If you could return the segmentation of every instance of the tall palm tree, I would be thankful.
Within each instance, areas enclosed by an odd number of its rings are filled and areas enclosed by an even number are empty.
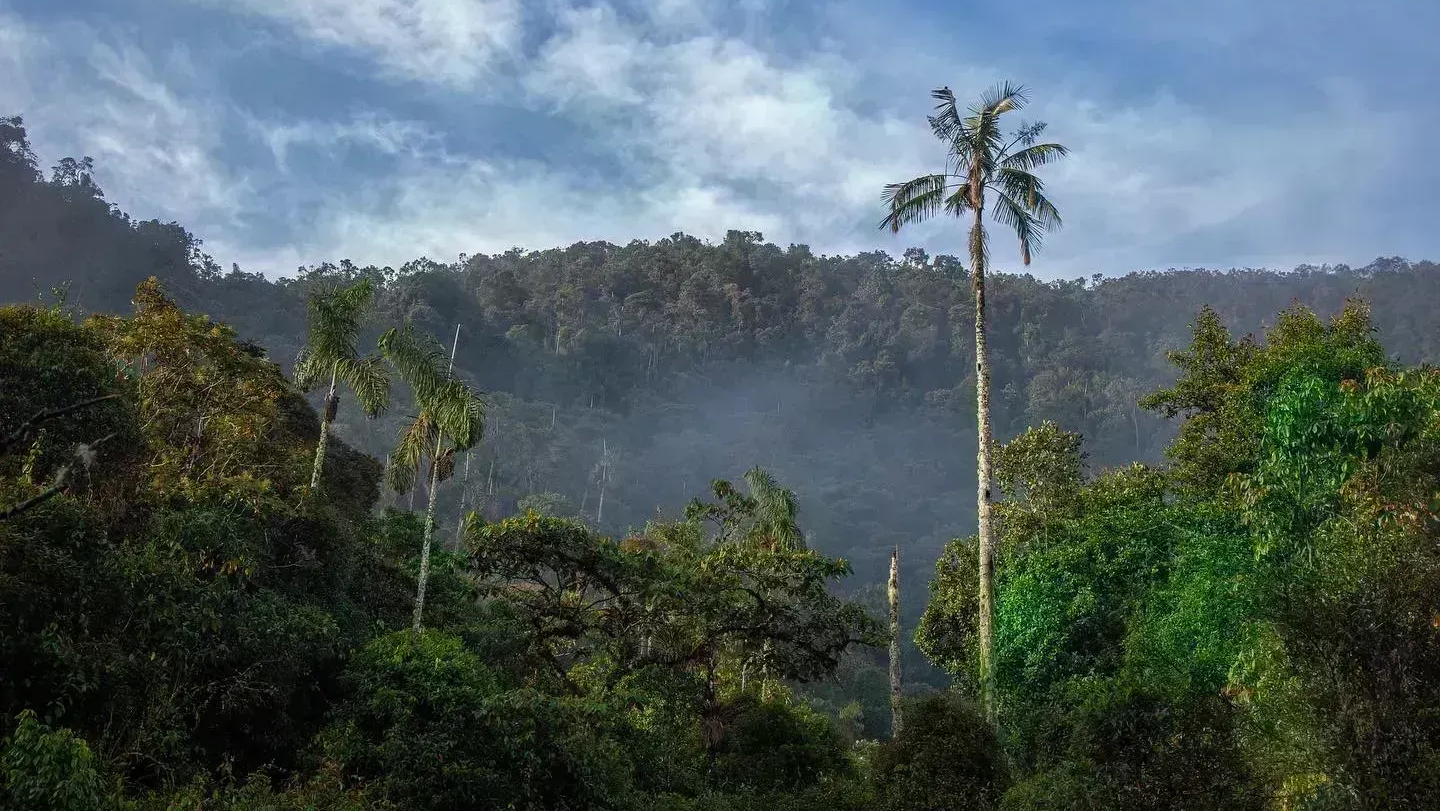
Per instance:
[[[1043,143],[1039,140],[1046,127],[1045,123],[1023,124],[1008,137],[1001,131],[1000,116],[1023,108],[1028,98],[1024,88],[1006,83],[988,92],[963,115],[950,88],[935,89],[936,115],[927,117],[933,134],[947,146],[944,171],[885,186],[884,199],[890,210],[880,225],[893,231],[942,213],[956,216],[973,215],[968,241],[975,306],[977,416],[978,429],[977,480],[980,657],[983,699],[989,721],[997,722],[993,652],[994,544],[991,499],[991,453],[993,440],[990,413],[990,374],[986,332],[985,280],[988,256],[988,240],[983,216],[988,201],[994,201],[993,218],[1016,234],[1023,263],[1028,266],[1045,232],[1062,225],[1058,211],[1043,193],[1043,184],[1034,171],[1067,155],[1067,149],[1058,143]]]
[[[412,627],[418,633],[421,628],[436,514],[438,485],[453,474],[455,453],[468,450],[478,444],[484,433],[484,403],[443,364],[444,351],[433,338],[416,333],[407,325],[399,329],[392,328],[381,337],[379,344],[382,353],[412,390],[417,413],[401,434],[397,446],[388,459],[389,484],[398,494],[411,489],[424,461],[429,458],[429,501],[427,510]]]
[[[299,355],[293,374],[293,382],[303,391],[308,391],[328,377],[329,384],[313,466],[311,486],[312,491],[319,488],[331,427],[338,408],[338,387],[341,382],[355,395],[368,417],[374,417],[389,405],[389,375],[377,356],[359,356],[356,343],[361,323],[373,300],[374,290],[369,278],[350,286],[312,293],[308,303],[309,316],[307,343]]]

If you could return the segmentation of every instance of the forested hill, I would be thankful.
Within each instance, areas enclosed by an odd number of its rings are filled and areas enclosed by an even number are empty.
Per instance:
[[[761,465],[800,494],[801,523],[815,547],[852,559],[860,582],[878,583],[889,546],[900,542],[910,583],[927,581],[943,542],[972,528],[973,456],[972,306],[960,261],[911,249],[898,259],[881,252],[839,257],[765,243],[760,234],[732,231],[717,245],[684,235],[621,246],[602,243],[470,257],[446,265],[423,258],[396,269],[323,264],[273,279],[232,266],[226,273],[180,224],[133,220],[106,201],[87,161],[63,160],[46,179],[17,119],[0,125],[0,301],[32,301],[67,282],[69,302],[82,310],[126,312],[137,282],[156,275],[182,306],[229,323],[288,369],[305,337],[305,293],[319,285],[368,275],[381,284],[372,339],[382,326],[407,320],[447,342],[460,325],[458,370],[485,391],[490,407],[485,441],[446,488],[468,487],[466,500],[493,515],[513,512],[525,498],[555,514],[579,514],[613,532],[642,524],[659,510],[672,517],[711,480]],[[1046,418],[1084,435],[1092,466],[1159,457],[1176,426],[1133,405],[1137,397],[1174,378],[1165,352],[1186,344],[1196,311],[1208,303],[1235,332],[1257,331],[1294,300],[1329,315],[1355,294],[1370,301],[1383,344],[1405,361],[1440,360],[1440,266],[1391,258],[1362,267],[1301,267],[1289,272],[1176,270],[1054,282],[1000,272],[991,281],[997,434],[1003,440]],[[342,407],[337,428],[344,438],[383,459],[405,415],[404,405],[375,421]],[[924,593],[911,588],[906,601],[916,614]]]

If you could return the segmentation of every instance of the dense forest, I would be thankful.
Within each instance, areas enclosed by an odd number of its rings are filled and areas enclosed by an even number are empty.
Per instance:
[[[180,224],[133,220],[106,201],[88,160],[63,159],[44,177],[18,118],[0,124],[0,301],[0,528],[0,806],[22,808],[893,808],[1428,808],[1440,791],[1440,566],[1435,551],[1440,475],[1440,378],[1419,363],[1440,357],[1440,268],[1385,258],[1362,268],[1150,272],[1056,282],[991,271],[988,312],[1000,489],[996,661],[1003,733],[997,738],[974,705],[974,309],[964,261],[917,250],[831,258],[736,231],[716,245],[691,237],[412,262],[398,269],[324,263],[275,278],[218,265]],[[882,622],[886,566],[900,548],[905,726],[892,736]],[[483,436],[416,371],[413,354],[483,404]],[[352,336],[331,347],[316,322],[363,289]],[[349,357],[336,400],[312,365],[318,350]],[[410,630],[420,572],[428,573],[422,630]],[[428,505],[435,508],[435,552],[422,564]]]

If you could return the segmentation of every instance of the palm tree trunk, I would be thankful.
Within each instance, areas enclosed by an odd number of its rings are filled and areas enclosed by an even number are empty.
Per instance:
[[[333,403],[336,397],[337,379],[337,369],[332,366],[332,376],[324,408],[312,473],[311,490],[319,489],[324,460],[327,449],[332,417],[334,413]]]
[[[890,696],[892,715],[892,737],[898,736],[902,729],[902,719],[901,702],[902,690],[900,656],[900,622],[899,597],[898,545],[892,551],[888,592],[890,619],[889,672],[890,680]]]
[[[429,494],[426,520],[423,538],[421,559],[417,581],[417,594],[413,619],[413,630],[417,635],[421,630],[426,589],[428,578],[430,554],[435,521],[438,491],[439,458],[442,451],[443,433],[437,439],[435,451],[431,461],[431,473],[429,485]]]
[[[972,276],[975,300],[977,421],[978,433],[977,466],[977,510],[978,538],[980,659],[982,698],[987,718],[992,725],[998,722],[993,654],[994,642],[994,545],[991,494],[991,451],[993,438],[990,414],[990,371],[986,334],[985,275],[985,238],[979,194],[974,194],[974,222],[970,237],[970,248],[973,271]]]
[[[427,515],[422,544],[422,552],[417,582],[417,594],[413,620],[413,632],[418,635],[421,631],[426,588],[428,579],[430,552],[434,532],[438,493],[440,461],[443,450],[444,432],[437,429],[436,443],[431,459],[431,466],[428,497]],[[448,369],[452,372],[458,345],[460,325],[457,325]]]

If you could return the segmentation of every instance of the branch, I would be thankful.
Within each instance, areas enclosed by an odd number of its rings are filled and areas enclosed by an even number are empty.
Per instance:
[[[66,487],[65,481],[69,469],[62,466],[57,473],[54,483],[44,491],[30,498],[0,512],[0,520],[5,520],[23,513],[38,506],[63,491]]]
[[[31,430],[41,423],[62,416],[66,414],[104,401],[118,398],[120,394],[109,394],[53,409],[42,409],[23,423],[0,444],[0,455],[10,452],[11,448],[22,442]]]

